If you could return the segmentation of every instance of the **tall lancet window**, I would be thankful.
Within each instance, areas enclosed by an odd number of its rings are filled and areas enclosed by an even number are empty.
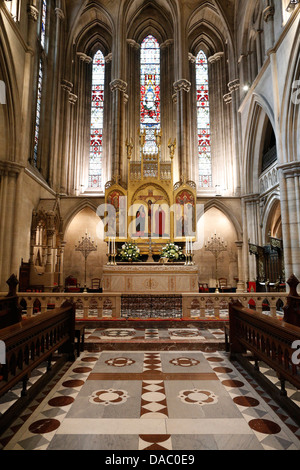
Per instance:
[[[211,152],[211,141],[210,120],[209,97],[208,68],[208,63],[207,58],[203,51],[200,51],[197,56],[196,61],[196,78],[197,100],[197,121],[198,143],[199,173],[199,186],[202,188],[207,188],[212,187],[212,175]]]
[[[158,151],[155,134],[160,130],[161,123],[160,104],[160,47],[158,42],[154,36],[150,35],[143,40],[141,47],[141,59],[140,57],[141,66],[140,77],[141,75],[140,112],[140,128],[141,132],[144,136],[144,140],[145,144],[143,150],[147,154],[156,154]]]
[[[90,143],[89,174],[89,188],[100,188],[102,181],[102,167],[103,145],[103,122],[104,100],[105,63],[104,54],[99,49],[94,56],[92,67],[92,86],[91,109]]]
[[[39,37],[39,63],[38,70],[37,87],[36,110],[35,122],[34,135],[34,149],[33,162],[34,166],[37,166],[40,131],[41,111],[43,82],[45,63],[45,51],[46,35],[47,13],[47,0],[42,0],[41,7],[41,13]]]

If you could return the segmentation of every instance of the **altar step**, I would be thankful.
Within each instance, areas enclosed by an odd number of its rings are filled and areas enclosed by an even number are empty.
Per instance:
[[[215,351],[222,351],[226,350],[224,327],[228,322],[220,321],[202,321],[204,322],[166,320],[162,321],[127,321],[122,320],[118,321],[90,322],[85,323],[85,350],[92,352],[107,351],[151,351],[194,350],[210,352]]]

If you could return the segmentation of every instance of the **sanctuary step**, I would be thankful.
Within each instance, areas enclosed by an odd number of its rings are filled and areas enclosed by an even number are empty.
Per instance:
[[[136,351],[148,351],[195,350],[211,352],[216,350],[223,351],[226,349],[224,327],[226,322],[218,321],[211,322],[205,321],[193,321],[195,322],[169,320],[163,321],[126,321],[122,321],[87,322],[85,325],[85,339],[84,346],[85,350],[92,352],[96,352],[108,350],[113,351],[129,350]]]

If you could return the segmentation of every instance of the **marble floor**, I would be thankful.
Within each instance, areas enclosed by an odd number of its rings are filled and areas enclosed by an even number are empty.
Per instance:
[[[221,450],[300,450],[300,429],[237,364],[233,365],[224,351],[207,352],[190,350],[180,351],[116,351],[82,352],[73,364],[66,366],[56,378],[6,432],[0,439],[1,450],[87,450],[118,451],[165,450],[172,451]]]

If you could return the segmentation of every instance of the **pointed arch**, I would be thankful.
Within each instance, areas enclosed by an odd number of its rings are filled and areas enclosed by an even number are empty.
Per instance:
[[[223,202],[217,199],[211,199],[211,200],[207,202],[204,206],[204,213],[208,211],[213,208],[215,208],[219,210],[230,220],[234,227],[236,232],[237,240],[242,240],[243,236],[243,232],[241,224],[231,209],[226,206]]]

